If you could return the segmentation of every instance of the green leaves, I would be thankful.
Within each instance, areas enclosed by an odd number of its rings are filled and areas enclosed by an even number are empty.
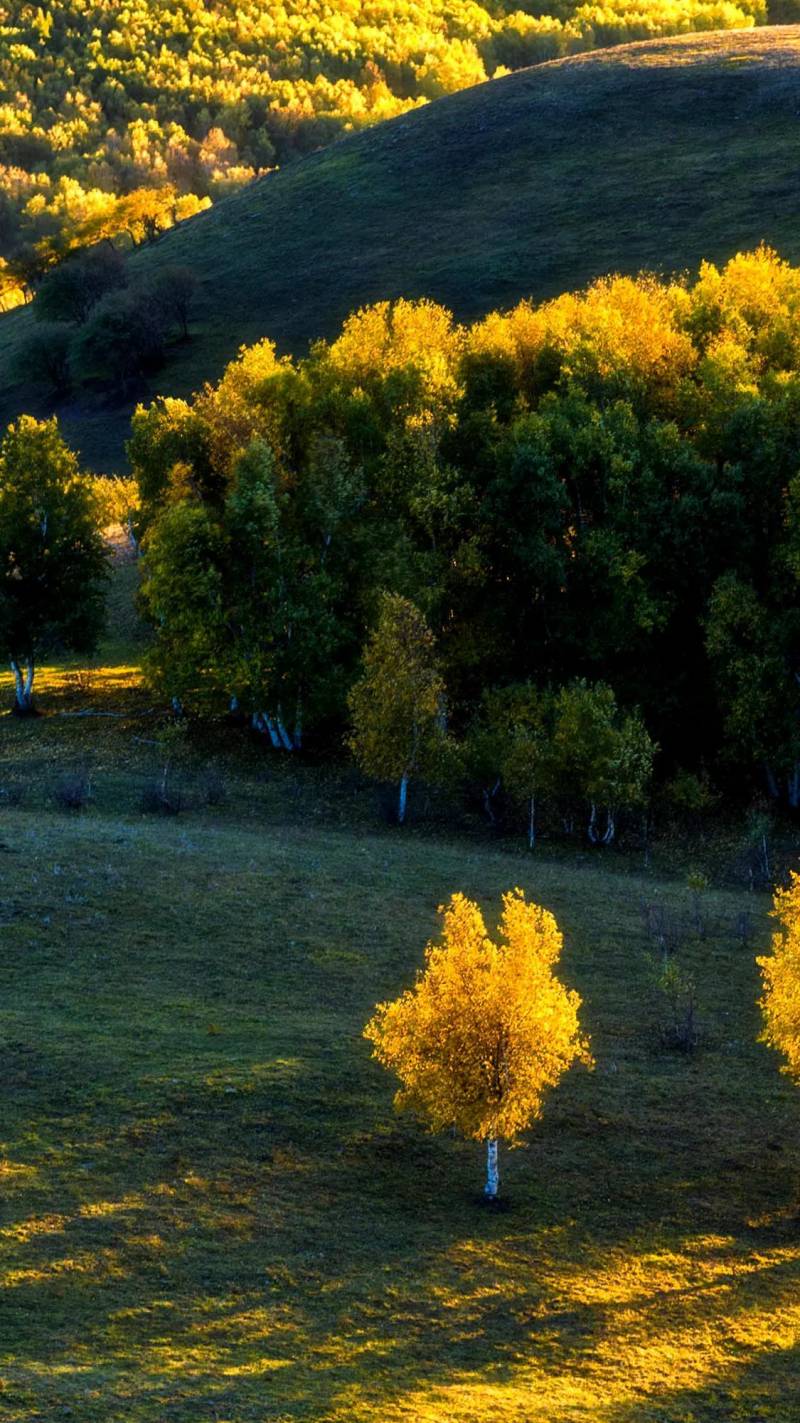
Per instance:
[[[40,422],[25,415],[7,429],[0,445],[0,645],[4,659],[32,664],[44,648],[57,647],[84,653],[93,650],[104,622],[104,581],[108,559],[97,525],[98,514],[91,482],[80,474],[76,458],[61,439],[56,420]]]

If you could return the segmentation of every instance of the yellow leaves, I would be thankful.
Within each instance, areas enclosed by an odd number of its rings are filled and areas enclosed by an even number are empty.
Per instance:
[[[764,991],[760,1004],[766,1020],[761,1039],[786,1057],[784,1071],[800,1081],[800,874],[793,871],[788,888],[776,892],[772,913],[783,927],[772,938],[772,954],[757,959],[762,972]]]
[[[592,1065],[588,1045],[579,1028],[580,996],[566,989],[551,970],[560,955],[562,939],[554,917],[547,910],[526,901],[521,889],[504,894],[499,943],[489,939],[479,906],[458,892],[442,910],[442,940],[427,945],[425,966],[414,987],[392,1003],[381,1003],[363,1033],[373,1045],[374,1056],[401,1079],[395,1105],[415,1111],[435,1131],[454,1125],[464,1136],[478,1139],[500,1137],[512,1140],[541,1114],[544,1096],[576,1059]]]
[[[414,371],[421,382],[424,396],[435,403],[452,398],[457,392],[455,368],[463,342],[463,332],[454,323],[451,312],[434,302],[400,300],[394,303],[382,302],[358,311],[348,318],[339,337],[330,348],[329,357],[334,369],[355,383],[369,381],[379,373],[383,379],[395,372]]]

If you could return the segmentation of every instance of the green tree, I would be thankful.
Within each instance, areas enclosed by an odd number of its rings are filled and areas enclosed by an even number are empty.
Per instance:
[[[619,711],[613,690],[605,684],[590,685],[583,679],[559,691],[556,701],[553,737],[553,772],[562,793],[583,801],[588,807],[587,835],[591,843],[611,844],[615,836],[616,816],[619,809],[634,807],[644,803],[651,776],[656,749],[638,713],[623,714]],[[605,808],[605,827],[600,830],[598,812]]]
[[[104,581],[107,574],[107,554],[98,528],[94,495],[90,481],[80,474],[76,458],[63,442],[55,419],[41,422],[24,415],[8,428],[0,445],[0,640],[15,677],[15,710],[22,715],[33,711],[33,685],[37,659],[43,650],[56,648],[86,654],[94,650],[105,619]]]
[[[348,741],[357,762],[369,776],[399,782],[397,818],[401,825],[405,820],[408,782],[434,764],[445,736],[443,725],[445,688],[436,660],[434,637],[421,613],[408,599],[396,594],[383,594],[377,626],[363,652],[363,675],[351,690],[349,701],[353,725]]]
[[[102,298],[126,285],[127,275],[123,257],[109,243],[103,243],[68,258],[48,272],[41,283],[34,307],[34,314],[37,321],[72,323],[81,327],[87,321],[93,309]]]
[[[466,745],[466,762],[469,771],[478,778],[489,820],[493,819],[491,807],[492,798],[502,786],[514,802],[526,808],[529,848],[535,848],[537,799],[551,788],[553,776],[552,713],[553,697],[532,684],[518,684],[484,693],[479,713],[468,733]]]

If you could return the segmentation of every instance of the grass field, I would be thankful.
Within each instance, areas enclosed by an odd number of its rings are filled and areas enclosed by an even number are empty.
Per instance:
[[[742,892],[707,891],[705,939],[686,934],[677,956],[695,974],[703,1043],[691,1057],[663,1049],[642,903],[689,911],[683,879],[643,869],[641,857],[556,850],[522,855],[515,846],[380,825],[372,792],[340,771],[285,769],[259,747],[198,744],[194,760],[213,754],[229,778],[229,800],[166,820],[141,815],[134,789],[157,765],[157,713],[137,674],[137,630],[128,610],[132,568],[117,567],[112,594],[114,636],[91,678],[65,666],[43,670],[41,720],[0,719],[0,1064],[4,1091],[0,1153],[0,1418],[5,1423],[266,1423],[412,1423],[756,1423],[794,1423],[800,1363],[800,1098],[758,1042],[756,952],[768,942],[767,898]],[[502,1153],[502,1208],[483,1205],[481,1146],[426,1134],[391,1110],[392,1083],[371,1060],[360,1032],[375,1003],[411,982],[441,901],[460,888],[495,913],[503,890],[517,884],[554,911],[565,932],[564,978],[580,991],[598,1068],[569,1075],[521,1150]],[[96,796],[86,811],[67,815],[52,803],[53,778],[81,764],[91,776]],[[25,787],[21,806],[3,799],[9,785]]]
[[[166,367],[152,379],[152,393],[187,394],[216,377],[241,344],[269,334],[283,351],[302,353],[311,339],[334,334],[347,313],[363,303],[395,296],[431,296],[467,319],[527,296],[546,297],[612,270],[685,270],[768,240],[790,259],[800,259],[800,170],[797,159],[800,88],[800,26],[652,41],[549,64],[479,86],[372,129],[263,179],[166,235],[132,260],[140,275],[172,263],[191,266],[201,283],[192,342],[174,347]],[[131,406],[87,398],[63,403],[59,410],[65,433],[95,469],[121,468]],[[4,315],[0,364],[0,420],[48,408],[13,383],[13,358],[33,319],[30,309]]]

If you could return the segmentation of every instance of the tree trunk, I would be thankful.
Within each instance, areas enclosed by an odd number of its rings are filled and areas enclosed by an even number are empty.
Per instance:
[[[291,752],[295,749],[294,744],[285,727],[282,718],[282,713],[279,709],[276,719],[276,725],[281,744],[284,749]]]
[[[529,801],[528,845],[532,851],[535,847],[536,840],[535,817],[535,797],[531,796]]]
[[[778,783],[774,771],[768,762],[764,762],[764,769],[765,777],[767,784],[768,792],[771,798],[775,800],[779,800],[779,792]]]
[[[609,845],[613,842],[615,835],[615,823],[614,814],[611,808],[607,809],[607,818],[606,827],[602,837],[602,844]]]
[[[591,844],[596,844],[598,839],[596,827],[596,822],[597,816],[595,803],[592,802],[590,808],[590,815],[587,830],[587,835]]]
[[[398,817],[398,824],[403,824],[405,819],[407,798],[408,780],[408,776],[405,772],[401,778],[399,789],[397,819]]]
[[[487,1176],[485,1188],[485,1196],[490,1200],[496,1199],[499,1188],[498,1149],[498,1138],[489,1138],[487,1142]]]
[[[10,664],[14,676],[15,688],[15,697],[14,710],[17,715],[23,716],[32,714],[34,710],[32,692],[35,668],[32,656],[22,665],[13,658]]]

